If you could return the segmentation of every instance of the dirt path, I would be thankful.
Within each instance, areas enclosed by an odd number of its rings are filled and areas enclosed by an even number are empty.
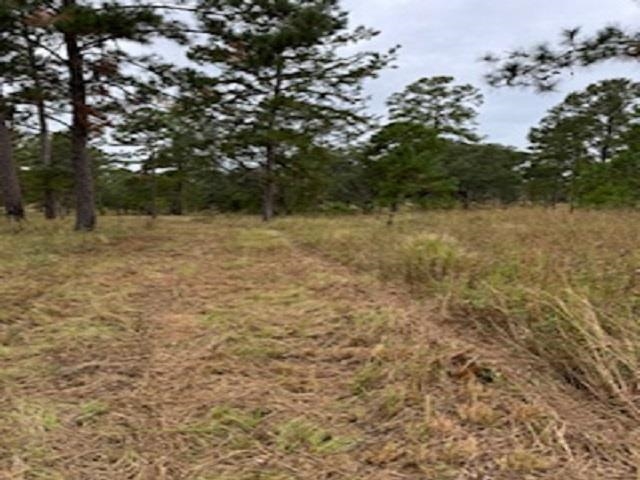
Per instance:
[[[461,332],[445,331],[431,317],[428,308],[365,277],[299,250],[281,233],[257,226],[173,221],[157,227],[159,232],[131,238],[89,254],[59,259],[73,264],[75,275],[28,303],[5,333],[0,359],[6,365],[0,378],[0,479],[187,479],[191,480],[388,479],[636,479],[636,459],[620,439],[582,431],[551,406],[530,376],[519,382],[509,362],[498,353],[461,339]],[[585,411],[586,421],[598,420]]]

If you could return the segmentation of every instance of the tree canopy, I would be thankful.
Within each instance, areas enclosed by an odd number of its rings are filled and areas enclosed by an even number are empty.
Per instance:
[[[479,140],[475,131],[475,120],[478,114],[478,109],[483,103],[483,96],[477,88],[469,84],[454,85],[455,78],[448,76],[436,76],[438,77],[423,78],[409,85],[402,91],[391,96],[388,102],[391,120],[395,121],[419,123],[428,126],[444,137],[467,141],[474,141]]]
[[[628,78],[608,79],[569,95],[530,130],[528,149],[484,142],[476,123],[485,99],[480,88],[445,74],[419,78],[388,98],[386,115],[380,119],[369,113],[365,84],[395,64],[399,47],[376,52],[365,45],[380,33],[364,26],[353,26],[339,0],[187,0],[158,4],[112,0],[100,4],[81,0],[10,0],[0,4],[0,180],[5,210],[15,218],[22,218],[26,206],[40,208],[48,219],[74,209],[77,230],[92,230],[96,223],[96,210],[151,214],[182,214],[201,210],[261,213],[265,220],[295,212],[350,212],[386,208],[394,210],[406,202],[423,208],[535,202],[552,205],[565,201],[574,206],[636,205],[635,181],[626,177],[637,172],[639,85]],[[492,65],[488,83],[499,86],[534,86],[540,90],[554,89],[566,68],[589,65],[609,59],[636,60],[637,34],[609,26],[591,37],[576,29],[567,31],[557,46],[544,45],[486,58]],[[163,45],[173,41],[185,56],[182,66],[163,59],[161,50],[139,54],[139,46]]]

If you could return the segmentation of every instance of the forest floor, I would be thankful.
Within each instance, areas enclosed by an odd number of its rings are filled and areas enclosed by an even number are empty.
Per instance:
[[[357,272],[301,246],[292,234],[246,219],[160,219],[153,227],[141,219],[104,219],[100,234],[71,235],[65,222],[48,226],[37,223],[13,234],[6,226],[0,233],[0,479],[275,480],[306,479],[384,480],[395,479],[463,480],[532,479],[638,479],[637,424],[613,421],[585,393],[554,382],[536,360],[521,351],[442,320],[438,305],[428,299],[419,300],[397,285],[385,283],[365,272]]]

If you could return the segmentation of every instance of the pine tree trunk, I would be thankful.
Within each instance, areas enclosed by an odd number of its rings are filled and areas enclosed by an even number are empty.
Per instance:
[[[156,172],[155,165],[152,165],[150,170],[151,178],[151,203],[150,214],[153,219],[156,219],[158,214],[158,200],[157,202],[158,192],[157,177]]]
[[[266,158],[263,171],[263,220],[266,222],[270,221],[275,215],[276,189],[274,170],[276,162],[276,144],[270,139],[267,145]],[[275,83],[273,87],[273,94],[272,98],[273,102],[270,113],[269,130],[272,131],[277,124],[278,107],[276,101],[281,96],[282,84],[283,62],[282,58],[277,58],[277,63],[275,79]]]
[[[56,207],[56,200],[54,192],[47,184],[44,189],[43,198],[44,215],[46,219],[51,220],[55,219],[58,215],[58,211]]]
[[[273,164],[268,158],[264,168],[264,173],[262,199],[262,219],[266,222],[270,221],[275,216],[276,210],[276,185],[273,176]]]
[[[390,206],[389,211],[389,213],[387,221],[387,225],[389,226],[393,226],[399,207],[398,205],[398,201],[393,201]]]
[[[43,202],[44,212],[45,219],[56,219],[57,213],[55,195],[51,183],[51,174],[50,170],[52,165],[52,144],[47,125],[46,119],[44,102],[40,101],[38,104],[38,114],[40,126],[40,147],[41,163],[46,172],[44,182]]]
[[[76,219],[75,230],[80,231],[92,231],[96,225],[94,185],[91,160],[87,149],[89,134],[89,118],[86,100],[86,85],[84,77],[84,68],[82,54],[78,44],[77,37],[74,33],[65,33],[65,42],[67,50],[70,79],[70,94],[72,102],[73,121],[71,130],[72,158],[74,172],[76,203]],[[75,4],[75,0],[64,0],[64,6],[70,6]]]
[[[270,221],[275,215],[275,206],[276,188],[273,169],[275,161],[275,150],[272,144],[267,147],[267,156],[263,171],[263,220],[266,222]]]
[[[461,192],[461,193],[463,208],[465,210],[469,210],[470,208],[470,195],[468,191]]]
[[[6,122],[6,114],[0,109],[0,184],[6,213],[9,218],[20,221],[24,219],[25,214],[22,202],[22,196],[18,177],[15,164],[13,159],[13,155],[10,131]]]
[[[178,193],[176,213],[178,215],[184,215],[185,209],[185,174],[182,161],[180,159],[178,162],[178,182],[179,180],[178,189]]]
[[[276,190],[273,181],[269,181],[264,185],[263,200],[263,220],[267,222],[273,219],[275,215],[275,194]]]
[[[55,194],[51,185],[52,144],[49,132],[46,114],[46,108],[40,70],[37,61],[35,51],[36,47],[29,35],[26,25],[23,33],[26,41],[28,58],[31,69],[31,73],[37,93],[38,97],[36,104],[39,128],[40,148],[40,161],[41,165],[45,171],[43,199],[44,215],[46,219],[55,219],[57,214]]]

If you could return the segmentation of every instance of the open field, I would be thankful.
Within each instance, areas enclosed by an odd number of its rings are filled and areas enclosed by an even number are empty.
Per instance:
[[[477,327],[491,335],[513,342],[549,363],[564,380],[628,414],[640,419],[640,214],[620,212],[570,212],[538,209],[510,209],[472,212],[440,212],[403,216],[394,228],[387,228],[381,219],[372,218],[283,221],[280,225],[304,244],[340,262],[408,286],[414,294],[437,298],[446,316],[466,326]]]
[[[377,479],[637,479],[640,460],[637,392],[639,272],[640,215],[632,213],[566,213],[537,210],[509,210],[486,212],[443,212],[402,216],[391,230],[375,217],[291,218],[264,225],[250,218],[162,218],[153,225],[143,218],[105,218],[99,234],[71,234],[66,222],[30,223],[20,233],[2,225],[0,242],[0,479],[194,479],[202,480]]]

